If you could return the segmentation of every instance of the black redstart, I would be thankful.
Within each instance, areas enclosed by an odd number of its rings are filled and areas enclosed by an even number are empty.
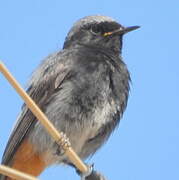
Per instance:
[[[118,124],[122,116],[127,104],[130,80],[130,76],[126,66],[121,57],[122,43],[123,34],[138,28],[138,26],[126,27],[122,26],[110,17],[97,15],[98,16],[88,16],[77,21],[69,32],[64,43],[63,50],[50,55],[44,60],[34,72],[28,85],[27,92],[33,99],[47,116],[49,120],[53,123],[58,130],[64,132],[70,140],[72,146],[76,153],[83,159],[95,153],[104,143]],[[71,164],[64,154],[60,151],[57,145],[27,107],[24,105],[17,122],[12,132],[8,142],[2,159],[2,163],[35,176],[37,176],[47,167],[56,163],[62,163]],[[0,175],[0,180],[7,179],[11,179]]]

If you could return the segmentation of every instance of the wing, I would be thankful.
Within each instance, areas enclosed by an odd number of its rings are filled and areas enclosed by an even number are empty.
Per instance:
[[[36,103],[42,110],[42,112],[45,107],[45,105],[48,100],[51,96],[59,87],[66,77],[67,77],[68,71],[67,63],[64,64],[63,58],[63,53],[56,53],[46,58],[33,74],[28,86],[27,92]],[[28,133],[33,127],[37,121],[35,117],[31,112],[26,106],[27,105],[23,105],[22,110],[22,111],[12,132],[9,139],[3,155],[2,162],[3,164],[10,165],[12,159],[17,149]]]

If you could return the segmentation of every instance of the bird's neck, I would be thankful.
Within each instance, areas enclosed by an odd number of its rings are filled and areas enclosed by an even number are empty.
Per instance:
[[[74,48],[80,49],[82,48],[83,50],[83,48],[91,50],[96,52],[100,52],[104,54],[107,54],[114,57],[118,57],[121,56],[121,51],[118,49],[112,49],[105,47],[101,47],[100,45],[96,45],[92,44],[94,45],[79,43],[74,44],[76,45],[70,46],[69,45],[68,49]]]

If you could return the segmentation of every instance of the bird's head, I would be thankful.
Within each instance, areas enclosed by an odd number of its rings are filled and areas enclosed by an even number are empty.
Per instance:
[[[113,19],[109,17],[105,16],[95,15],[97,16],[88,16],[81,19],[75,23],[69,32],[67,36],[64,44],[64,48],[69,48],[73,47],[77,45],[85,45],[83,46],[102,48],[108,50],[114,51],[115,53],[119,53],[121,52],[122,44],[122,39],[123,35],[129,32],[138,28],[140,27],[138,26],[124,27],[118,23]]]

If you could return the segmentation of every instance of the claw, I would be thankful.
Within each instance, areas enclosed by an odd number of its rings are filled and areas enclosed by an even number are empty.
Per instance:
[[[86,180],[86,178],[92,174],[94,166],[94,164],[90,165],[87,165],[88,169],[88,171],[84,173],[81,173],[80,171],[81,179],[82,180]]]

